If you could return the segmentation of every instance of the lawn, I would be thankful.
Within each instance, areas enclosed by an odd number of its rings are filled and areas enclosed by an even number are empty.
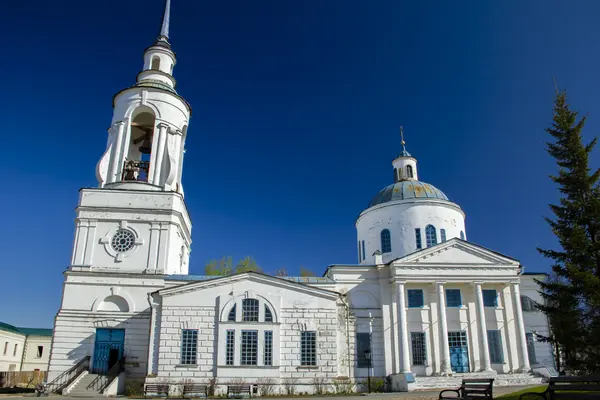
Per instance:
[[[543,385],[543,386],[534,387],[516,392],[504,395],[497,397],[498,400],[502,399],[503,400],[518,400],[520,395],[524,393],[531,392],[542,393],[547,389],[547,385]],[[541,400],[541,396],[527,396],[526,398],[527,400],[532,399],[536,399]]]

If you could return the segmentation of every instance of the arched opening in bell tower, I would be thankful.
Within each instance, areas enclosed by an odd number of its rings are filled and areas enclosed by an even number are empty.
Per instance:
[[[152,59],[151,65],[151,69],[154,70],[160,70],[160,59],[158,56],[154,56]]]
[[[123,180],[127,181],[131,180],[147,182],[150,164],[155,127],[155,116],[152,110],[147,107],[140,107],[133,115],[131,126],[130,142],[123,170]]]

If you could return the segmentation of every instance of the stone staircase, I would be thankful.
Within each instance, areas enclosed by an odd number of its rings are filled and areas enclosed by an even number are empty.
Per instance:
[[[488,373],[481,372],[477,373],[455,373],[451,376],[415,376],[416,383],[415,390],[437,389],[450,388],[456,388],[461,385],[462,379],[475,378],[491,378],[495,379],[494,386],[511,386],[534,385],[542,383],[542,378],[529,373],[498,374],[494,372]]]
[[[103,395],[99,389],[104,387],[110,377],[94,374],[87,374],[81,378],[69,392],[68,395],[70,397],[102,397]]]

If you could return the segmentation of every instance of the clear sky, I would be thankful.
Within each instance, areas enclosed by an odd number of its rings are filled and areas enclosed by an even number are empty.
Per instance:
[[[590,116],[584,134],[592,138],[600,126],[600,23],[600,1],[474,1],[242,0],[173,0],[170,40],[179,59],[174,71],[179,91],[193,106],[184,167],[185,199],[194,223],[190,273],[201,274],[207,260],[224,256],[253,256],[267,272],[285,267],[294,275],[301,265],[321,274],[329,264],[357,262],[355,219],[379,190],[393,181],[391,161],[400,150],[399,125],[404,126],[408,150],[418,159],[420,179],[441,189],[466,212],[468,240],[521,260],[527,271],[548,271],[549,262],[537,254],[536,246],[554,246],[553,236],[543,218],[558,192],[547,176],[555,172],[555,162],[545,153],[546,126],[550,123],[554,90],[553,77],[568,91],[571,105]],[[106,0],[98,2],[67,0],[22,0],[5,3],[2,13],[4,38],[1,49],[2,156],[0,162],[3,220],[0,304],[0,320],[17,325],[50,327],[60,304],[63,272],[69,264],[79,187],[96,186],[95,165],[105,148],[113,94],[133,83],[142,66],[142,53],[157,38],[163,0]],[[598,166],[598,152],[592,162]]]

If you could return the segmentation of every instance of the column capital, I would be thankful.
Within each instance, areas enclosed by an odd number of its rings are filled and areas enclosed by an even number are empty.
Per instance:
[[[486,282],[482,281],[474,281],[473,280],[472,285],[476,286],[480,286],[484,284]]]
[[[438,281],[434,282],[434,285],[441,286],[446,284],[446,281]]]

